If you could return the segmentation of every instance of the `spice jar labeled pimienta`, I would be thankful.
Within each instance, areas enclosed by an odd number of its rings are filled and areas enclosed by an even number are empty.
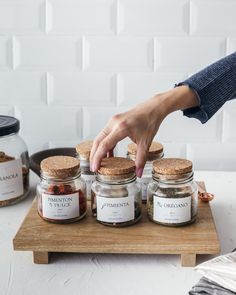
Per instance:
[[[38,212],[41,217],[45,220],[57,223],[67,223],[77,221],[83,218],[86,214],[87,209],[86,194],[86,187],[85,183],[81,178],[80,164],[79,160],[73,157],[65,156],[55,156],[44,159],[41,163],[41,180],[37,187],[37,194]]]
[[[96,176],[96,180],[92,186],[92,197],[91,204],[93,216],[96,216],[97,221],[105,225],[108,225],[116,227],[123,226],[127,226],[135,223],[141,219],[141,190],[140,185],[136,182],[135,167],[134,161],[125,158],[117,157],[112,158],[104,158]]]
[[[24,199],[28,195],[29,191],[29,160],[27,147],[25,143],[19,134],[20,126],[19,120],[13,117],[7,116],[0,116],[0,207],[14,204]]]
[[[158,159],[163,158],[164,155],[163,150],[163,146],[161,143],[153,141],[151,145],[147,154],[147,160],[144,168],[142,177],[137,179],[138,182],[140,182],[142,190],[142,202],[146,204],[147,198],[147,187],[149,183],[152,179],[152,167],[153,161],[157,160]],[[137,152],[137,145],[134,143],[129,143],[128,148],[127,157],[135,161]]]
[[[198,191],[196,183],[194,182],[193,175],[192,162],[188,160],[175,158],[166,158],[157,160],[153,164],[153,179],[148,186],[148,194],[147,205],[148,215],[151,220],[157,223],[169,226],[180,226],[192,223],[196,220],[198,200]]]
[[[89,161],[91,149],[92,149],[93,141],[84,141],[77,145],[76,148],[77,156],[80,161],[81,172],[81,176],[84,180],[86,183],[87,199],[90,200],[91,200],[91,187],[94,180],[95,182],[95,173],[90,171],[90,161]]]

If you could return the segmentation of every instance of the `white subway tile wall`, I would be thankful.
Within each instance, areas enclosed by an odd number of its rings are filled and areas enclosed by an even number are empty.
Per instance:
[[[191,0],[190,5],[191,5],[190,16],[191,14],[190,23],[190,31],[191,35],[198,36],[222,36],[224,37],[228,35],[236,35],[236,20],[235,16],[236,6],[236,0],[230,0],[224,1],[220,0]]]
[[[184,71],[188,72],[197,71],[219,59],[224,56],[225,52],[225,41],[223,38],[213,37],[212,38],[206,37],[192,37],[159,37],[155,38],[155,67],[157,71]]]
[[[20,1],[16,0],[8,1],[10,0],[0,0],[0,27],[1,33],[12,34],[21,34],[19,35],[28,34],[32,34],[43,33],[45,26],[45,0],[24,0]]]
[[[10,69],[10,67],[12,64],[12,41],[10,38],[3,36],[0,35],[0,70]]]
[[[99,36],[87,37],[85,40],[85,46],[84,50],[85,58],[85,70],[92,71],[149,71],[153,70],[153,42],[152,38],[146,37],[135,37],[131,36],[129,37],[111,36],[109,37]]]
[[[167,90],[202,68],[236,50],[236,0],[52,0],[0,0],[0,114],[13,115],[21,119],[21,132],[29,147],[30,153],[49,147],[72,146],[84,139],[94,138],[113,114],[124,111],[157,93]],[[210,121],[203,125],[196,120],[183,117],[181,112],[171,114],[162,124],[156,138],[165,144],[165,156],[187,157],[193,160],[196,169],[221,170],[236,170],[236,137],[235,132],[236,100],[225,105]],[[126,155],[126,145],[130,141],[126,139],[118,145],[116,153]]]

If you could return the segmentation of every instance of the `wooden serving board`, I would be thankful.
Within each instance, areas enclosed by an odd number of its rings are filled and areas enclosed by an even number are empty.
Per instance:
[[[98,223],[95,218],[91,216],[91,211],[89,206],[86,218],[76,223],[68,224],[55,224],[44,221],[38,216],[35,199],[33,204],[24,220],[13,241],[14,250],[25,251],[33,251],[34,263],[48,264],[50,252],[92,253],[108,253],[131,254],[180,254],[182,266],[192,266],[196,265],[196,254],[219,254],[220,250],[220,246],[218,237],[211,210],[209,203],[204,203],[199,200],[199,208],[197,221],[194,224],[182,227],[168,227],[156,224],[148,220],[144,204],[143,207],[143,216],[140,222],[132,226],[121,228],[108,227]],[[201,187],[204,187],[204,183],[201,183]]]

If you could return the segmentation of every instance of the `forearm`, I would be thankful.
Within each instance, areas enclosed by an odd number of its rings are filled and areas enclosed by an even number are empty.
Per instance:
[[[187,109],[192,108],[199,106],[199,101],[198,96],[194,90],[185,85],[179,87],[177,87],[166,92],[155,96],[152,99],[154,107],[154,112],[155,112],[163,119],[169,114],[175,111]]]

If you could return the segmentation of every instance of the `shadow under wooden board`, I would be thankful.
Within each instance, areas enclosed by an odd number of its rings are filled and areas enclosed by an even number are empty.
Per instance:
[[[181,262],[182,266],[196,266],[196,255],[201,254],[220,254],[220,246],[214,221],[209,203],[199,201],[198,216],[197,220],[194,224],[182,227],[168,227],[156,224],[148,220],[145,210],[145,205],[143,205],[143,216],[140,222],[135,225],[123,228],[118,228],[108,227],[97,223],[95,218],[91,216],[90,203],[86,218],[76,223],[68,224],[56,224],[47,222],[41,219],[37,212],[36,199],[33,204],[24,220],[13,241],[14,250],[23,251],[33,251],[34,263],[45,264],[49,263],[49,254],[53,252],[85,253],[142,254],[176,254],[181,255]],[[199,183],[203,188],[205,183]]]

